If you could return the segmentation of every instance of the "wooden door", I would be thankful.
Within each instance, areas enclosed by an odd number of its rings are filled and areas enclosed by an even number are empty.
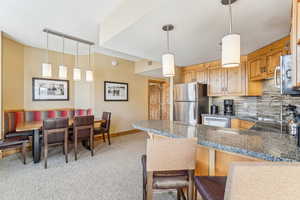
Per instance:
[[[200,82],[201,83],[207,84],[208,74],[208,70],[206,69],[202,69],[197,71],[196,72],[196,81]]]
[[[149,120],[161,120],[162,116],[161,110],[161,97],[162,99],[161,92],[161,88],[160,84],[152,84],[154,85],[149,85]]]
[[[276,67],[280,65],[280,58],[283,54],[283,49],[281,48],[273,50],[267,55],[267,73],[269,78],[270,76],[270,78],[274,76],[274,72]]]
[[[240,67],[228,68],[226,71],[226,85],[225,89],[226,95],[233,95],[240,96],[245,95],[246,87],[246,77],[245,67],[245,63],[242,63]]]
[[[166,83],[162,83],[161,88],[162,86],[162,107],[161,105],[162,113],[162,120],[169,120],[169,110],[170,106],[169,101],[169,84],[165,82]]]
[[[224,69],[220,68],[212,68],[214,69],[209,69],[209,84],[208,82],[209,90],[209,96],[220,96],[224,94],[223,82],[224,80]]]

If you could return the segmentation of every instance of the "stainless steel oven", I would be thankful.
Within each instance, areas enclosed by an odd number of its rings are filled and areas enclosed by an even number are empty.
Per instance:
[[[231,126],[231,121],[229,117],[223,117],[209,116],[205,116],[203,119],[203,124],[206,125],[220,127],[226,128],[230,128]]]

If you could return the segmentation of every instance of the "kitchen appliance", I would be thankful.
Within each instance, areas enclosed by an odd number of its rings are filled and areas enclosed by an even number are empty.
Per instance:
[[[184,123],[193,125],[202,123],[201,122],[201,114],[206,114],[208,113],[209,103],[209,99],[207,95],[207,85],[196,82],[192,82],[194,83],[180,84],[176,84],[174,87],[174,121],[179,121]]]
[[[298,128],[300,125],[300,115],[297,110],[297,106],[289,104],[289,105],[286,106],[286,110],[289,116],[291,116],[291,118],[292,119],[288,120],[287,127],[288,125],[287,130],[288,134],[295,136],[296,136],[298,132]]]
[[[204,116],[203,120],[203,124],[206,125],[219,127],[226,128],[230,128],[231,124],[231,121],[229,117],[224,117],[208,116]]]
[[[211,104],[210,113],[211,114],[218,114],[219,112],[218,106],[213,104],[212,106]]]
[[[234,115],[234,107],[233,109],[234,104],[234,100],[230,99],[225,99],[224,102],[224,115]]]
[[[292,72],[292,55],[284,55],[286,56],[281,56],[280,61],[280,66],[276,67],[274,74],[275,87],[279,88],[282,95],[289,95],[296,96],[300,96],[300,90],[297,90],[293,88],[292,79],[292,73],[296,73],[297,72]]]

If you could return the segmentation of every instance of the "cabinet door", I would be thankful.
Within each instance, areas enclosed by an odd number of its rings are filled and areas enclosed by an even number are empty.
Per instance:
[[[283,50],[281,49],[274,49],[276,50],[272,50],[267,56],[267,69],[268,77],[270,77],[270,78],[274,76],[274,72],[276,67],[280,65],[280,58],[283,54]]]
[[[217,68],[213,69],[209,69],[209,84],[208,82],[209,89],[209,96],[220,96],[224,94],[223,79],[223,73],[224,69],[220,68]]]
[[[245,64],[241,64],[241,66],[240,67],[228,68],[226,71],[226,84],[225,91],[227,95],[235,95],[240,96],[245,95],[246,82],[245,71]]]
[[[204,69],[196,71],[196,79],[198,82],[206,84],[207,83],[208,75],[208,71],[207,69]]]
[[[188,71],[184,72],[184,81],[185,83],[194,82],[196,81],[196,75],[195,71]]]
[[[266,60],[266,56],[264,55],[257,57],[251,60],[249,60],[248,65],[249,65],[250,73],[250,80],[261,80],[266,78],[266,74],[267,70],[266,65],[267,65]]]

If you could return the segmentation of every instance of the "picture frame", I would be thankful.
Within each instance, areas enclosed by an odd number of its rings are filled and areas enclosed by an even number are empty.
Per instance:
[[[38,78],[32,78],[32,100],[35,101],[69,101],[69,81],[67,80],[54,79]]]
[[[104,101],[128,101],[128,83],[119,82],[105,81],[104,82]]]

